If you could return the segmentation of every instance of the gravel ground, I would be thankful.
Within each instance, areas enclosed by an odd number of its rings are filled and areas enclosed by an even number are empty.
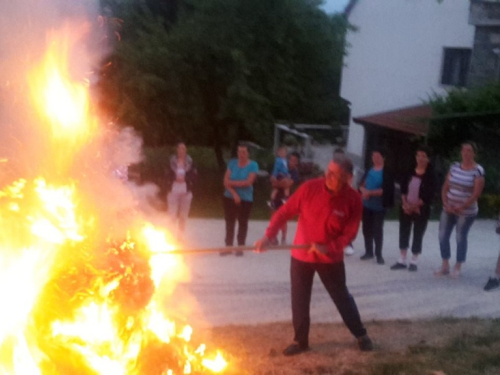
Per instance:
[[[424,240],[424,249],[420,259],[417,273],[404,270],[392,271],[389,267],[398,259],[398,222],[386,221],[384,231],[384,257],[387,263],[382,266],[373,261],[362,261],[358,258],[363,254],[363,240],[360,232],[354,243],[355,255],[345,257],[347,273],[347,284],[356,301],[363,320],[417,319],[439,317],[480,317],[487,318],[500,317],[500,291],[484,292],[482,288],[494,269],[499,250],[499,236],[494,233],[495,222],[491,220],[477,220],[470,231],[468,260],[459,279],[435,278],[432,273],[440,266],[440,256],[437,236],[439,223],[430,221]],[[265,323],[290,320],[289,251],[284,250],[257,254],[249,251],[243,257],[229,256],[222,257],[217,254],[195,255],[186,256],[185,261],[191,271],[190,280],[178,285],[172,297],[178,312],[190,322],[194,321],[201,325],[214,326]],[[224,220],[189,219],[186,235],[188,247],[218,247],[223,245],[224,229]],[[311,312],[312,322],[339,322],[340,317],[318,278],[314,284]],[[268,221],[250,221],[247,244],[251,244],[263,235]],[[289,224],[289,241],[291,242],[296,226],[294,222]],[[452,239],[452,261],[455,256],[454,233]]]

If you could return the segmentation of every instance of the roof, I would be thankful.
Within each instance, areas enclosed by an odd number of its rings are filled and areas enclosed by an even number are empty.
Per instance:
[[[353,118],[353,122],[363,125],[370,125],[383,127],[407,133],[423,136],[427,135],[429,123],[432,116],[432,108],[428,105],[419,105],[375,114]]]

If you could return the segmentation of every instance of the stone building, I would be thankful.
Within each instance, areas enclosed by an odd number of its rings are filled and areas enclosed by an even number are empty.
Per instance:
[[[467,79],[467,87],[474,87],[483,86],[496,81],[500,80],[500,2],[497,0],[472,0],[470,6],[469,23],[475,27],[474,43],[471,54],[470,62],[470,66]]]

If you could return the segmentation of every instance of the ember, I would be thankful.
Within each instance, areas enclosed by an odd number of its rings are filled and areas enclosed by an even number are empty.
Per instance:
[[[0,190],[0,222],[2,226],[0,237],[0,297],[3,307],[0,322],[0,374],[117,374],[162,375],[220,373],[228,366],[220,352],[206,353],[205,345],[191,343],[192,327],[172,321],[164,309],[166,299],[178,281],[186,278],[186,269],[179,255],[167,254],[176,247],[168,232],[149,223],[134,206],[134,195],[125,182],[113,177],[111,171],[128,163],[117,146],[124,133],[109,126],[104,127],[93,113],[87,83],[82,80],[73,81],[68,70],[68,56],[82,35],[74,36],[69,27],[49,34],[47,54],[42,62],[27,75],[39,123],[47,127],[43,159],[36,177],[19,177]]]

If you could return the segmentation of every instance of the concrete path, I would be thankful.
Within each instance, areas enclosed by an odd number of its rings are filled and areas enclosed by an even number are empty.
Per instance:
[[[495,222],[488,220],[477,220],[469,233],[469,249],[467,262],[459,279],[435,278],[432,272],[440,266],[440,254],[437,240],[438,222],[430,222],[424,241],[424,249],[419,261],[419,272],[410,272],[405,270],[393,271],[389,268],[398,258],[398,222],[392,221],[385,222],[384,256],[387,264],[382,266],[372,261],[362,261],[358,258],[363,254],[362,237],[361,232],[354,244],[357,253],[345,259],[347,274],[347,284],[357,303],[363,320],[416,319],[444,316],[463,317],[500,317],[500,291],[484,292],[483,286],[494,269],[499,250],[499,236],[494,233]],[[230,256],[222,257],[218,254],[185,256],[185,261],[191,271],[191,281],[179,284],[173,295],[173,300],[183,316],[190,321],[202,322],[212,326],[234,324],[254,324],[278,321],[287,321],[291,319],[290,304],[289,251],[272,251],[262,254],[248,252],[242,257]],[[187,231],[188,247],[217,247],[223,245],[224,229],[224,220],[189,219]],[[315,279],[311,310],[313,322],[339,322],[340,317],[318,278]],[[249,226],[248,245],[252,243],[263,235],[268,221],[252,221]],[[290,222],[289,237],[291,242],[297,224]],[[452,261],[456,254],[453,233],[452,238]]]

